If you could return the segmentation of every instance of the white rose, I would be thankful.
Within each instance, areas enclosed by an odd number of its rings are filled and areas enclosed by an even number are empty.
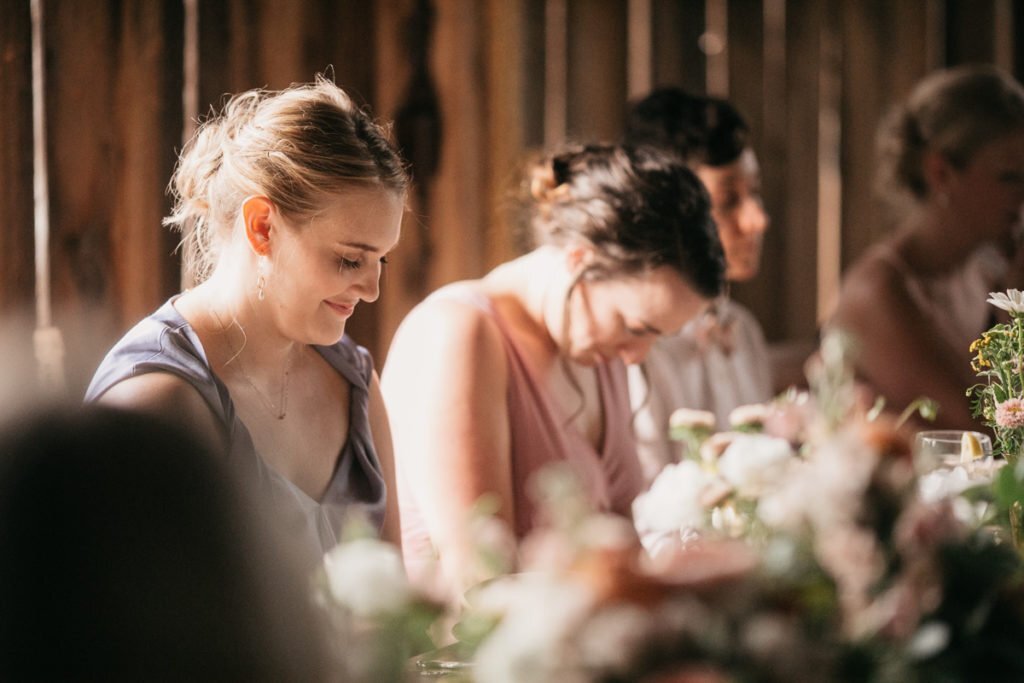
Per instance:
[[[789,442],[780,438],[757,434],[751,435],[736,435],[718,461],[718,470],[722,477],[736,488],[741,495],[756,496],[779,481],[783,476],[794,454]]]
[[[364,617],[397,612],[406,606],[411,599],[412,591],[404,570],[399,552],[391,544],[375,539],[362,539],[338,545],[324,556],[323,561],[331,594],[336,601],[352,610],[354,614]]]

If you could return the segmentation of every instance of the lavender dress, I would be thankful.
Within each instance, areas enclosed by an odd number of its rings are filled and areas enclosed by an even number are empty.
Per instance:
[[[351,386],[349,434],[339,454],[331,481],[320,501],[311,497],[265,462],[256,450],[248,430],[238,417],[227,388],[212,372],[198,336],[173,305],[173,298],[128,332],[110,351],[99,366],[86,392],[85,401],[94,401],[115,384],[125,379],[150,372],[169,372],[189,382],[202,396],[224,429],[230,462],[249,479],[257,482],[257,498],[273,517],[286,536],[295,538],[304,563],[311,566],[338,542],[341,528],[349,512],[359,511],[380,530],[383,520],[387,494],[380,464],[373,444],[368,417],[369,389],[372,373],[372,360],[368,352],[347,337],[329,347],[314,346],[321,355]]]

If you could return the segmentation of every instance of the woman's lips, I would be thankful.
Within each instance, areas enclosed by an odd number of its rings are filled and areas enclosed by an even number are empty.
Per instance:
[[[325,301],[326,305],[340,316],[344,317],[348,317],[353,314],[355,306],[354,304],[349,305],[333,303],[329,301]]]

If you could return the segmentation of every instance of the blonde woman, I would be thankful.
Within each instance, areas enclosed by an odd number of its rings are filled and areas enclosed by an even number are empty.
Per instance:
[[[1005,268],[1013,260],[1022,227],[1021,211],[1024,200],[1024,88],[995,66],[967,66],[933,73],[918,84],[909,97],[883,124],[879,136],[881,185],[902,213],[895,233],[867,251],[846,273],[833,323],[853,334],[861,345],[859,371],[863,380],[897,412],[919,396],[931,397],[941,405],[935,428],[976,428],[964,390],[976,381],[970,366],[969,344],[988,326],[991,308],[984,303],[989,291],[1023,284]]]
[[[200,284],[172,298],[123,337],[102,362],[87,392],[87,399],[154,412],[195,427],[226,449],[230,460],[266,489],[264,497],[311,562],[335,544],[346,512],[358,507],[394,541],[399,539],[390,435],[377,377],[368,353],[345,335],[346,322],[358,304],[376,300],[381,269],[398,238],[408,179],[404,165],[385,134],[340,88],[323,78],[278,92],[251,91],[232,97],[219,115],[206,122],[182,153],[172,183],[176,201],[174,213],[164,222],[189,234],[187,259]]]

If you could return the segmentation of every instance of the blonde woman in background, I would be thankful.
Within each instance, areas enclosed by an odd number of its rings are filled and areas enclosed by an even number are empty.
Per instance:
[[[833,324],[853,334],[860,346],[859,373],[865,383],[897,412],[922,395],[936,400],[941,407],[934,428],[976,428],[964,390],[977,380],[971,370],[969,346],[991,322],[987,294],[996,289],[1021,286],[1019,265],[1006,269],[1018,257],[1024,187],[1024,89],[1008,75],[992,66],[966,66],[934,73],[922,80],[879,129],[880,187],[901,203],[901,218],[893,234],[867,251],[846,273]]]
[[[345,335],[346,322],[360,302],[374,302],[385,257],[398,240],[408,178],[404,166],[384,131],[335,84],[320,78],[313,84],[295,86],[279,92],[251,91],[232,97],[219,115],[205,122],[181,155],[172,183],[176,208],[166,223],[188,234],[188,260],[200,284],[172,298],[125,335],[103,360],[87,392],[87,399],[147,411],[191,425],[227,451],[229,461],[262,487],[261,497],[312,566],[335,543],[347,512],[357,508],[397,543],[399,536],[390,432],[370,354]]]

